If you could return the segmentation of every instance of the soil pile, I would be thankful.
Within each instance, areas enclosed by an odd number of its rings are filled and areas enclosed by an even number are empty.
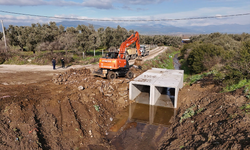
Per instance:
[[[90,70],[84,68],[80,69],[72,69],[66,72],[55,75],[51,81],[42,82],[33,84],[23,85],[0,85],[1,95],[1,106],[0,135],[1,133],[0,149],[104,149],[110,149],[111,147],[105,137],[111,125],[110,125],[115,115],[124,107],[129,104],[128,97],[128,87],[129,79],[122,78],[110,80],[92,76]]]
[[[244,95],[242,90],[238,90],[234,92],[230,93],[220,93],[221,89],[214,85],[209,85],[205,86],[202,82],[191,86],[186,86],[180,91],[178,100],[179,102],[178,104],[179,108],[177,111],[177,115],[174,124],[170,127],[165,135],[166,140],[158,149],[250,149],[250,114],[245,112],[247,111],[243,109],[245,103],[246,104],[250,102]]]

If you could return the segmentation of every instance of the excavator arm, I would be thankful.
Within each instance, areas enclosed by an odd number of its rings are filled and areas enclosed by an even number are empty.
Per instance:
[[[141,57],[140,46],[139,37],[139,33],[136,31],[135,33],[131,35],[128,39],[121,44],[119,53],[119,57],[120,59],[124,59],[125,57],[126,52],[126,48],[132,44],[132,43],[136,42],[136,46],[137,52],[139,57]]]

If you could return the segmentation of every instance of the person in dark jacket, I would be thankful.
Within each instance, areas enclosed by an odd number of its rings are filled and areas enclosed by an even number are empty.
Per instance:
[[[62,69],[63,68],[65,68],[65,63],[64,58],[61,58]]]
[[[52,61],[53,68],[55,71],[56,62],[55,58],[53,58]]]

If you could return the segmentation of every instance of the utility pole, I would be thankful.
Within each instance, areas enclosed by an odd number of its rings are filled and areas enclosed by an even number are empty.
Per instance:
[[[5,33],[3,24],[3,20],[1,20],[2,26],[3,34],[5,45],[5,52],[7,52],[7,47]]]

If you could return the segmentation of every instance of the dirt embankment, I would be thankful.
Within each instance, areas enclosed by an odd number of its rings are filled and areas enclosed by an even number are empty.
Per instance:
[[[221,89],[215,85],[211,84],[206,85],[207,81],[203,81],[198,83],[191,86],[186,86],[180,91],[179,100],[176,119],[175,121],[168,130],[168,131],[165,135],[165,142],[158,148],[161,149],[216,149],[220,150],[224,149],[243,150],[250,149],[250,114],[239,108],[250,101],[244,96],[242,88],[234,92],[228,93],[220,93]],[[181,118],[183,118],[181,122]]]
[[[46,75],[46,79],[36,83],[24,82],[28,75],[32,75],[42,77],[42,73],[30,74],[26,72],[17,72],[15,76],[18,76],[22,83],[14,82],[14,78],[8,78],[9,74],[1,74],[4,80],[0,86],[0,149],[99,149],[115,149],[106,138],[107,132],[112,125],[112,121],[122,108],[130,103],[128,99],[128,84],[130,80],[123,78],[116,79],[112,81],[90,75],[90,70],[83,68],[81,69],[72,69],[65,72],[58,72],[52,79]],[[220,88],[205,80],[192,86],[186,85],[179,93],[177,115],[173,124],[164,134],[165,142],[159,145],[159,149],[250,149],[250,138],[249,134],[250,130],[250,116],[244,111],[239,108],[250,101],[244,97],[241,89],[231,93],[220,93]],[[138,75],[142,72],[134,69],[135,74]]]
[[[0,132],[1,137],[0,144],[0,149],[84,149],[110,149],[112,148],[108,143],[105,138],[111,122],[116,114],[125,106],[129,104],[128,97],[128,83],[130,80],[124,78],[116,79],[111,81],[90,75],[90,70],[84,68],[82,69],[72,69],[54,76],[52,81],[48,81],[30,84],[12,85],[1,85],[0,88],[1,93],[0,98],[1,109]]]

